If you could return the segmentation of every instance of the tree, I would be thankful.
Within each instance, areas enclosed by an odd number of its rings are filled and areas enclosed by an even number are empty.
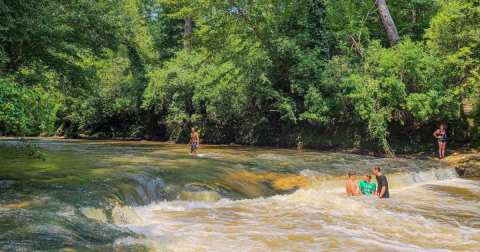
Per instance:
[[[377,10],[379,16],[382,21],[384,28],[390,42],[391,46],[394,46],[400,43],[400,39],[396,28],[387,6],[385,0],[374,0]]]
[[[186,37],[192,32],[193,26],[193,22],[192,18],[186,18],[185,21],[184,36]],[[188,46],[188,44],[186,43],[184,43],[184,48],[185,50]],[[190,50],[189,48],[189,52],[190,54]]]
[[[14,76],[19,84],[37,84],[41,82],[45,83],[54,77],[57,88],[66,89],[73,87],[85,86],[92,74],[88,69],[81,67],[78,63],[82,61],[82,55],[89,54],[95,57],[102,56],[104,48],[114,48],[118,45],[115,34],[116,29],[111,21],[112,17],[110,12],[112,4],[95,0],[56,1],[52,0],[21,0],[3,0],[0,4],[0,47],[0,68],[3,74]]]

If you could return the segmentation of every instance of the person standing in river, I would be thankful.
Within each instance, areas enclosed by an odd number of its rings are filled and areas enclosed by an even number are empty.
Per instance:
[[[381,170],[379,165],[374,165],[372,169],[372,172],[376,175],[377,185],[378,183],[377,190],[377,194],[379,198],[389,198],[389,191],[387,179],[380,171]]]
[[[346,183],[346,191],[349,196],[361,196],[361,194],[358,194],[357,191],[356,185],[354,181],[356,178],[356,173],[352,171],[351,170],[348,174],[349,178]]]
[[[371,174],[367,173],[365,175],[364,173],[363,179],[360,183],[358,189],[359,187],[359,194],[368,195],[375,195],[376,191],[376,185],[375,183],[371,181]]]
[[[188,144],[187,143],[187,147],[191,144],[192,144],[191,149],[191,153],[195,155],[196,155],[196,151],[199,145],[199,138],[198,133],[197,133],[195,128],[193,126],[191,129],[191,138]]]
[[[436,130],[433,135],[438,139],[439,151],[439,157],[440,159],[444,158],[445,149],[446,143],[446,133],[443,125],[440,125],[439,129]]]

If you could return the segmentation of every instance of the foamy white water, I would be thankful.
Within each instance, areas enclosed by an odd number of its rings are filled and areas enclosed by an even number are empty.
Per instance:
[[[0,138],[0,160],[9,160],[2,163],[0,171],[0,251],[48,251],[54,249],[69,251],[148,251],[152,248],[159,251],[365,251],[373,249],[381,251],[413,251],[438,250],[478,251],[480,222],[479,213],[479,181],[458,180],[453,169],[441,170],[442,165],[434,160],[392,159],[341,153],[272,148],[204,145],[197,156],[189,155],[187,146],[148,142],[85,141],[79,140],[37,139],[33,141],[50,157],[48,163],[25,158],[25,151],[14,149],[18,141]],[[346,196],[344,187],[347,171],[370,172],[373,165],[380,165],[390,181],[392,199],[380,200],[373,197],[355,198]]]
[[[480,251],[480,181],[458,179],[453,169],[422,172],[415,174],[402,174],[387,176],[392,187],[390,199],[379,199],[373,196],[348,197],[341,186],[343,180],[321,181],[288,195],[279,195],[267,198],[232,201],[223,199],[215,203],[179,201],[168,202],[133,208],[134,212],[144,220],[126,225],[132,230],[145,235],[150,239],[161,243],[157,250],[163,250],[164,246],[170,251],[319,251],[324,250],[353,251],[374,249],[384,251]]]

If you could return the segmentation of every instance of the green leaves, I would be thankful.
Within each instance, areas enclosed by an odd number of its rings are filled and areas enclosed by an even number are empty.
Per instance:
[[[427,30],[426,37],[429,38],[428,45],[432,52],[444,56],[441,58],[443,63],[438,69],[438,74],[451,77],[447,81],[450,87],[461,86],[459,90],[464,97],[477,97],[480,89],[480,80],[478,76],[480,68],[480,28],[478,25],[480,22],[480,7],[476,1],[462,0],[457,0],[446,3],[439,14],[432,20],[431,28]]]
[[[47,161],[47,158],[45,154],[41,152],[41,150],[33,143],[28,143],[26,147],[28,151],[28,156],[31,157],[35,157],[35,158],[43,161]]]
[[[52,132],[52,113],[56,113],[64,133],[70,136],[82,134],[91,135],[101,132],[100,137],[144,137],[160,139],[173,138],[186,126],[201,126],[216,141],[235,141],[245,143],[256,143],[266,134],[274,145],[282,132],[294,130],[299,125],[332,127],[359,127],[365,138],[376,139],[387,149],[387,138],[405,129],[416,130],[427,123],[458,118],[462,105],[469,99],[478,99],[480,73],[479,4],[470,0],[441,1],[435,0],[396,1],[388,4],[403,42],[400,46],[384,48],[388,42],[372,1],[343,0],[339,1],[305,0],[210,0],[188,1],[154,0],[116,0],[110,1],[88,0],[60,1],[48,0],[32,1],[2,0],[0,10],[0,65],[3,73],[0,129],[22,135]],[[355,37],[365,61],[352,54],[348,35]],[[187,36],[183,35],[186,18],[193,18],[193,31]],[[188,44],[188,50],[183,50],[183,43]],[[289,139],[297,139],[294,131]]]
[[[115,48],[118,44],[114,34],[116,30],[109,12],[110,6],[102,1],[90,0],[61,1],[47,0],[31,1],[3,0],[1,4],[0,27],[0,52],[5,52],[1,58],[0,66],[3,74],[14,75],[19,83],[34,86],[40,82],[47,83],[53,78],[57,88],[66,92],[72,89],[86,86],[91,76],[88,69],[83,68],[79,64],[82,60],[82,55],[90,54],[96,57],[102,57],[104,48]]]
[[[21,88],[11,80],[0,78],[0,130],[8,134],[13,134],[20,137],[33,134],[43,134],[47,135],[53,133],[53,123],[55,119],[53,112],[53,103],[48,94],[45,93],[42,89],[38,88],[34,90],[29,90],[25,88]]]
[[[355,54],[352,61],[349,57],[335,57],[327,65],[325,76],[323,80],[324,84],[310,90],[306,98],[306,105],[308,112],[303,113],[301,118],[323,122],[335,119],[345,122],[357,122],[366,124],[371,138],[378,139],[388,151],[389,146],[386,140],[392,131],[390,124],[399,123],[396,127],[415,129],[430,121],[439,119],[452,120],[460,114],[460,106],[463,99],[461,90],[468,88],[462,83],[451,83],[455,76],[462,75],[462,72],[454,71],[447,73],[442,71],[445,66],[444,61],[451,56],[440,54],[431,54],[430,44],[417,43],[405,38],[401,44],[393,48],[383,48],[378,41],[374,41],[364,53],[366,62],[355,61]]]

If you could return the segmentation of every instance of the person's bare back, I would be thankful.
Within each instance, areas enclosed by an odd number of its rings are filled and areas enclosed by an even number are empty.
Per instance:
[[[347,180],[346,185],[346,190],[347,194],[353,196],[355,191],[356,191],[356,187],[355,183],[350,180]]]
[[[348,195],[353,196],[362,196],[359,194],[357,194],[357,190],[356,185],[354,182],[354,181],[356,178],[356,173],[351,171],[351,172],[348,173],[349,177],[349,178],[346,183],[346,191]]]

